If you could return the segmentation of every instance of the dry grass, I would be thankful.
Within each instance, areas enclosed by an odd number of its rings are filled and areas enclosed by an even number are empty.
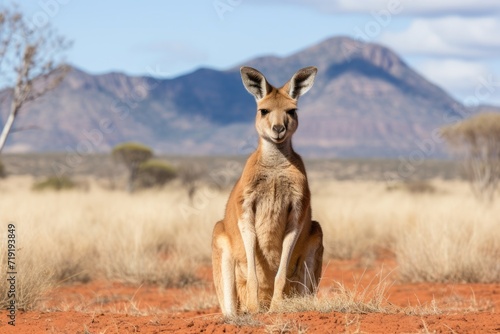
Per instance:
[[[54,286],[53,273],[49,265],[42,263],[38,263],[37,259],[33,259],[23,255],[23,249],[18,254],[16,261],[17,270],[16,281],[16,307],[21,310],[28,310],[34,308],[42,299],[45,293]],[[7,277],[8,279],[7,271],[3,269],[7,267],[6,254],[2,251],[1,262],[2,269],[0,272],[0,304],[2,308],[6,308],[8,293],[7,295],[8,286]],[[4,245],[3,241],[1,244]]]
[[[395,253],[401,278],[405,281],[462,282],[500,282],[500,220],[500,205],[496,202],[486,205],[474,198],[467,184],[460,182],[452,182],[434,181],[432,185],[438,190],[434,193],[413,194],[407,191],[386,191],[382,183],[368,182],[359,183],[355,182],[313,184],[313,214],[321,223],[325,232],[324,242],[327,256],[341,259],[371,256],[381,249],[387,249]]]
[[[199,194],[210,198],[208,203],[201,198],[190,207],[184,192],[173,188],[162,191],[151,191],[130,195],[120,192],[109,191],[93,186],[88,192],[74,191],[37,193],[29,190],[33,179],[16,177],[0,183],[2,198],[0,202],[0,221],[14,223],[18,232],[17,238],[18,288],[18,306],[31,308],[50,286],[69,281],[87,281],[91,279],[103,278],[135,284],[153,283],[168,287],[186,285],[196,280],[196,269],[201,264],[210,262],[210,239],[215,217],[221,216],[226,195],[214,192]],[[2,243],[6,240],[7,228],[6,223],[0,232]],[[1,276],[0,291],[6,291],[6,280]],[[5,256],[1,262],[2,268],[7,266]],[[182,218],[184,210],[189,213],[186,219]],[[1,298],[7,295],[2,293]]]
[[[188,291],[189,297],[183,302],[181,306],[172,308],[172,311],[190,311],[197,310],[197,311],[219,306],[219,303],[216,295],[214,291],[209,290],[195,291]]]
[[[379,273],[366,285],[361,284],[363,276],[356,281],[351,289],[341,282],[332,282],[335,284],[328,293],[321,295],[313,294],[302,296],[295,296],[290,298],[286,298],[279,306],[279,312],[296,312],[315,311],[324,313],[331,312],[353,313],[357,314],[374,313],[393,313],[397,310],[388,303],[387,291],[391,284],[387,277]]]
[[[263,323],[250,314],[238,314],[240,315],[226,316],[221,319],[224,323],[232,325],[239,327],[258,327],[262,326]]]
[[[423,305],[409,306],[398,309],[406,315],[418,316],[422,316],[446,314],[466,313],[491,312],[494,308],[494,304],[488,300],[477,300],[473,292],[472,295],[468,298],[461,296],[451,296],[438,302],[436,299],[432,299],[430,303]]]
[[[441,206],[434,209],[432,213],[422,211],[414,223],[401,232],[395,247],[401,278],[406,281],[461,282],[500,282],[500,223],[498,219],[500,212],[499,207],[489,207],[465,198],[458,200],[442,199]]]
[[[91,181],[89,191],[77,190],[39,193],[30,191],[33,179],[26,177],[13,177],[0,181],[0,221],[4,223],[0,236],[2,244],[6,241],[6,223],[16,223],[19,267],[18,284],[23,307],[32,308],[50,286],[70,281],[87,281],[98,277],[135,284],[152,283],[164,286],[183,286],[196,280],[196,269],[199,264],[209,264],[211,232],[215,222],[222,218],[228,192],[201,188],[191,204],[184,189],[174,182],[162,190],[144,191],[131,195],[118,191],[104,190]],[[373,259],[379,250],[388,249],[396,254],[401,279],[407,281],[439,281],[482,282],[500,281],[500,228],[499,224],[500,206],[496,203],[486,206],[476,201],[466,183],[433,181],[436,192],[415,194],[404,190],[387,191],[385,184],[380,182],[332,181],[312,180],[313,215],[323,226],[326,257]],[[364,312],[379,309],[379,304],[359,303],[359,290],[354,296],[338,287],[339,295],[348,298],[339,302],[311,300],[299,302],[312,303],[312,308]],[[6,280],[1,276],[0,291],[6,291]],[[337,305],[351,305],[346,309]]]
[[[360,257],[370,257],[378,248],[389,248],[393,243],[398,227],[397,222],[401,219],[408,220],[406,207],[398,206],[398,210],[394,210],[394,202],[396,198],[401,196],[386,190],[383,184],[376,182],[323,182],[311,182],[313,217],[319,221],[324,231],[325,256],[342,259],[348,259]]]

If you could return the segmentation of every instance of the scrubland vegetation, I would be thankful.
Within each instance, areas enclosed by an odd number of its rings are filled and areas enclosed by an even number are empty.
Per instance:
[[[374,257],[378,251],[387,250],[395,254],[401,280],[415,282],[420,281],[443,282],[489,282],[500,281],[500,264],[498,260],[500,245],[500,207],[494,203],[489,204],[478,200],[473,197],[467,184],[456,181],[436,181],[432,182],[436,192],[415,193],[406,189],[387,191],[382,183],[331,182],[325,186],[316,185],[317,193],[313,198],[314,216],[321,222],[325,232],[325,247],[327,256],[339,258]]]
[[[19,307],[30,309],[50,287],[71,282],[105,279],[133,284],[154,283],[165,287],[182,286],[197,282],[196,268],[210,265],[212,227],[222,216],[229,189],[201,186],[191,200],[179,179],[173,181],[163,188],[144,190],[132,194],[106,189],[91,179],[86,192],[78,188],[62,191],[37,192],[32,190],[33,178],[16,176],[0,182],[0,221],[15,223],[17,231],[19,273],[18,277]],[[435,282],[500,282],[500,206],[495,203],[483,203],[472,196],[469,187],[464,181],[428,181],[434,191],[415,192],[404,186],[388,189],[385,183],[372,181],[342,181],[311,179],[313,215],[322,225],[324,232],[325,258],[361,258],[367,266],[380,254],[393,254],[397,262],[398,280],[406,282],[430,281]],[[5,291],[5,277],[0,277],[0,290]],[[0,234],[3,245],[6,239],[6,227]],[[3,252],[2,267],[6,260]]]

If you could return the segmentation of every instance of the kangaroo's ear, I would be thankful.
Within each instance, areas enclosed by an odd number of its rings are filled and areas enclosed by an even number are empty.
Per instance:
[[[271,90],[271,85],[267,81],[263,74],[257,70],[253,68],[249,67],[241,67],[240,71],[243,83],[248,92],[249,92],[257,99],[255,100],[260,100],[266,96]]]
[[[288,93],[290,97],[296,100],[302,95],[309,91],[313,84],[317,71],[316,67],[311,66],[299,70],[295,73],[289,82],[287,83]]]

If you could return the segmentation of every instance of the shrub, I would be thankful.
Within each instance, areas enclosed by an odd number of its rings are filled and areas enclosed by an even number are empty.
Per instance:
[[[444,127],[441,132],[444,139],[457,155],[463,159],[474,193],[480,198],[492,201],[496,191],[500,182],[500,113],[481,113],[455,124]]]
[[[129,142],[118,145],[113,149],[112,154],[114,160],[121,163],[125,165],[129,172],[128,185],[128,191],[133,192],[134,188],[134,184],[137,178],[138,171],[140,164],[150,159],[153,155],[152,150],[148,147],[144,145],[137,143]]]
[[[67,177],[60,177],[52,176],[40,181],[34,183],[32,189],[36,191],[49,190],[56,190],[56,191],[72,189],[76,187],[76,183]]]
[[[399,190],[406,191],[413,194],[430,193],[436,193],[436,188],[431,182],[423,180],[411,180],[413,181],[408,181],[400,183],[395,184],[387,187],[387,191]]]
[[[139,186],[145,188],[149,188],[157,186],[162,186],[172,180],[176,177],[176,170],[172,166],[165,162],[160,160],[148,160],[139,165],[138,170],[138,174],[137,181]]]

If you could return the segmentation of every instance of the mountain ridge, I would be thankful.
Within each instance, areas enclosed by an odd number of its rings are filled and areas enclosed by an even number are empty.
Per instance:
[[[22,111],[15,127],[28,127],[35,123],[39,129],[13,133],[8,140],[6,149],[11,152],[75,151],[104,152],[123,141],[138,141],[150,146],[158,153],[196,155],[225,155],[246,154],[256,146],[257,140],[253,126],[255,114],[255,102],[242,86],[239,71],[240,65],[223,70],[201,68],[178,77],[161,79],[148,76],[131,76],[117,72],[93,75],[74,67],[59,87]],[[406,156],[419,149],[419,144],[434,138],[433,133],[449,119],[460,117],[470,111],[451,97],[446,91],[427,80],[408,66],[398,55],[388,48],[377,44],[360,42],[346,37],[334,37],[285,57],[265,56],[249,60],[243,64],[259,69],[273,85],[282,86],[299,68],[311,65],[317,66],[319,70],[314,86],[299,102],[300,126],[294,138],[294,146],[304,156],[354,157],[389,157]],[[428,157],[442,156],[444,151],[438,142],[436,148]],[[0,108],[6,110],[8,99],[3,99]],[[89,133],[102,139],[89,141]],[[0,112],[2,122],[6,117],[5,112]]]

